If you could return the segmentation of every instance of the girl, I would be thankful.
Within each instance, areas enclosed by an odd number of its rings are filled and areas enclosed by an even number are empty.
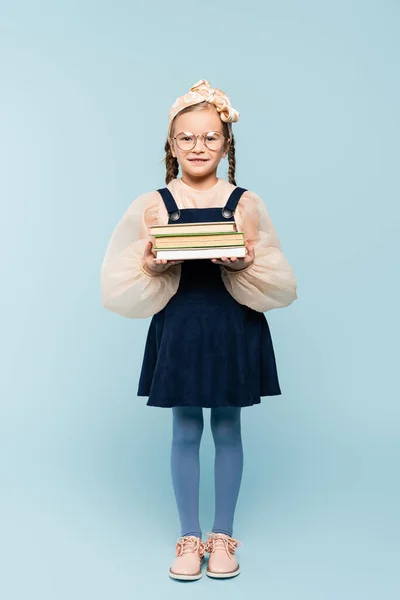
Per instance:
[[[152,317],[147,337],[137,394],[148,397],[147,406],[172,408],[172,426],[171,473],[182,533],[176,544],[176,555],[168,574],[175,579],[195,580],[202,576],[201,566],[206,552],[210,554],[206,574],[211,577],[232,577],[240,574],[235,550],[241,542],[232,537],[234,516],[243,470],[243,451],[241,435],[241,408],[261,403],[260,396],[281,395],[270,331],[264,312],[289,305],[297,298],[295,276],[281,249],[281,245],[264,203],[256,193],[235,185],[235,150],[232,122],[238,122],[239,114],[221,90],[211,88],[207,80],[201,80],[192,86],[187,94],[177,98],[170,110],[168,134],[165,146],[166,187],[143,194],[135,199],[115,229],[107,247],[101,270],[102,300],[105,308],[128,318]],[[176,223],[236,221],[237,230],[245,232],[247,255],[243,258],[177,261],[155,260],[148,227]],[[203,408],[210,408],[210,422],[215,448],[215,514],[213,528],[204,544],[199,519],[200,443],[203,430]],[[217,178],[217,166],[227,155],[229,162],[229,181]]]

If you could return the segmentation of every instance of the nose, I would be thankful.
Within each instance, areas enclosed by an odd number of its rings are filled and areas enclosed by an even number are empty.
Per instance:
[[[198,143],[200,140],[201,144],[199,148],[201,150],[205,149],[206,147],[205,145],[203,136],[199,136],[201,135],[197,136],[195,146],[193,149],[195,151],[196,151],[198,147]]]

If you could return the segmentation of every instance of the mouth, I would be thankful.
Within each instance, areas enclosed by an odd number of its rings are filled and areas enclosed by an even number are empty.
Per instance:
[[[196,164],[202,164],[208,161],[210,159],[201,159],[195,158],[197,159],[188,159],[191,163]]]

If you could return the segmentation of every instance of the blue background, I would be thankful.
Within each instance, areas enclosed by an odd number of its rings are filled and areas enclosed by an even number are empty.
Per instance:
[[[400,6],[398,1],[366,1],[162,2],[145,3],[116,1],[15,2],[2,3],[0,32],[1,66],[1,332],[1,565],[0,594],[5,600],[111,598],[185,598],[189,587],[192,598],[251,595],[279,600],[396,598],[399,593],[399,318],[399,44]],[[243,410],[244,475],[234,523],[243,573],[235,580],[178,584],[167,577],[180,530],[169,471],[171,411],[147,407],[135,392],[149,320],[126,320],[101,308],[99,270],[111,232],[135,196],[164,185],[163,150],[170,104],[202,77],[226,92],[242,117],[234,127],[237,145],[237,183],[258,193],[265,201],[287,257],[297,276],[299,300],[288,308],[267,313],[275,345],[283,396],[264,398],[259,406]],[[201,520],[204,533],[213,525],[213,445],[209,427],[209,409],[205,409],[206,425],[201,450]],[[221,162],[218,175],[227,179],[227,161]]]

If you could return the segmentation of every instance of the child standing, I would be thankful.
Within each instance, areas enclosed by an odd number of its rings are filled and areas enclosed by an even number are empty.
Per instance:
[[[264,203],[255,192],[236,186],[235,175],[235,150],[232,123],[238,121],[239,115],[222,90],[211,88],[207,80],[201,80],[192,86],[188,93],[178,98],[170,109],[168,134],[165,146],[166,187],[143,194],[135,199],[115,229],[106,250],[101,272],[103,307],[128,318],[152,317],[147,337],[137,394],[148,397],[147,406],[172,408],[171,475],[181,526],[181,535],[176,544],[176,555],[168,574],[175,579],[195,580],[202,576],[201,566],[206,552],[210,554],[206,574],[211,577],[234,577],[240,572],[235,550],[240,543],[233,535],[233,520],[243,472],[243,449],[241,435],[241,408],[261,403],[261,396],[281,395],[272,340],[264,312],[289,305],[297,299],[296,280],[290,265],[282,252],[281,245]],[[148,229],[154,224],[236,221],[237,230],[245,233],[247,252],[246,257],[180,261],[155,260]],[[215,515],[212,530],[204,543],[199,521],[200,443],[204,425],[203,408],[210,408],[210,422],[215,448]],[[218,163],[227,156],[229,163],[229,182],[217,177]]]

